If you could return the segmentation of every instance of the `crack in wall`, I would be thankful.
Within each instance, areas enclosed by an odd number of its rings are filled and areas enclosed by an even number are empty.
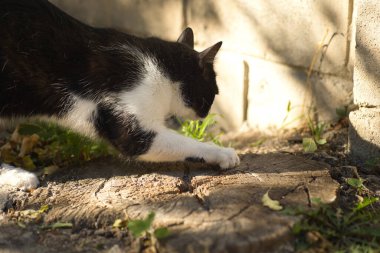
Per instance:
[[[346,35],[347,33],[346,47],[345,66],[347,67],[349,63],[350,59],[350,52],[353,35],[352,33],[353,31],[353,23],[352,25],[353,20],[354,4],[354,0],[349,0],[348,7],[348,21],[347,30]]]
[[[243,72],[244,77],[243,84],[243,122],[247,121],[248,119],[248,113],[249,101],[248,97],[249,85],[249,71],[250,71],[248,62],[244,60],[243,62],[244,70],[244,74]]]
[[[188,15],[187,11],[188,7],[188,0],[183,0],[182,3],[182,16],[183,20],[182,23],[183,21],[182,25],[184,29],[185,28],[188,26]]]

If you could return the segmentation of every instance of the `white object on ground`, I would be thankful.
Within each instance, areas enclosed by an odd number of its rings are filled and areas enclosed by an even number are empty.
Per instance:
[[[0,188],[4,185],[8,185],[14,187],[15,187],[24,191],[37,188],[38,184],[39,186],[39,181],[37,177],[34,173],[29,172],[20,168],[14,167],[7,164],[2,163],[1,165],[0,163]]]

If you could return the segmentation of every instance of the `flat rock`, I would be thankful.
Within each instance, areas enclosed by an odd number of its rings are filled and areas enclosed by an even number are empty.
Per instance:
[[[326,202],[333,202],[338,185],[329,175],[329,165],[291,154],[274,153],[261,155],[247,154],[241,156],[241,165],[235,169],[219,170],[210,165],[185,163],[157,164],[110,161],[97,161],[78,168],[67,170],[48,178],[41,187],[30,193],[15,192],[9,194],[19,209],[37,208],[48,203],[51,207],[45,218],[45,222],[68,221],[81,228],[100,228],[112,225],[115,219],[128,217],[132,219],[145,217],[150,211],[154,211],[156,215],[154,226],[168,226],[172,233],[163,243],[163,252],[288,252],[286,246],[292,237],[291,227],[297,219],[272,210],[262,205],[261,198],[269,190],[270,197],[279,201],[284,207],[299,205],[307,206],[311,198],[318,198]]]

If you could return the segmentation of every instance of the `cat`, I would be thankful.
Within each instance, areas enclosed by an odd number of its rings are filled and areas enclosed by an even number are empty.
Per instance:
[[[201,52],[194,51],[194,36],[191,28],[186,28],[175,43],[156,38],[141,38],[111,29],[91,27],[68,15],[46,0],[0,0],[0,124],[22,118],[41,117],[55,121],[64,126],[92,137],[99,137],[108,141],[124,155],[137,160],[159,162],[195,160],[218,165],[223,169],[239,165],[239,157],[233,148],[226,148],[207,143],[203,143],[181,135],[165,126],[165,119],[172,115],[188,118],[204,118],[208,113],[218,91],[213,62],[223,42],[217,43]],[[18,168],[3,164],[0,170],[0,185],[8,184],[25,190],[37,187],[39,183],[35,175]]]

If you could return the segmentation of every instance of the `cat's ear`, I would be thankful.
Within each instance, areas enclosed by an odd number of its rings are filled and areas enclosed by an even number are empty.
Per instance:
[[[177,42],[185,45],[191,48],[192,50],[194,47],[194,35],[192,29],[189,27],[187,27],[182,33],[178,39]]]
[[[216,55],[221,47],[222,45],[222,41],[219,42],[212,46],[199,53],[200,63],[201,67],[202,66],[206,63],[213,63]]]

